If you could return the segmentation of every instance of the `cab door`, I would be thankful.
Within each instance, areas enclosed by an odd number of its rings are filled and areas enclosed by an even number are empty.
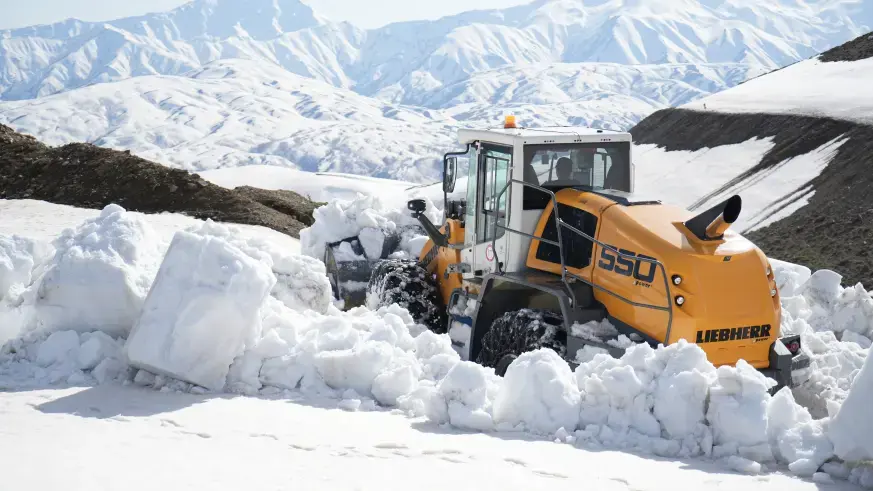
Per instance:
[[[467,210],[465,220],[465,247],[462,253],[462,260],[471,266],[470,271],[464,275],[465,278],[480,277],[496,271],[498,262],[504,263],[507,249],[507,232],[501,227],[506,225],[511,189],[507,189],[501,194],[510,179],[513,159],[513,148],[509,146],[478,142],[476,146],[476,159],[471,161],[467,192]]]

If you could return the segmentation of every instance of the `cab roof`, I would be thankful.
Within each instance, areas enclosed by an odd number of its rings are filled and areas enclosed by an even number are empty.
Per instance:
[[[477,141],[500,143],[510,145],[523,144],[574,143],[625,142],[632,142],[632,137],[630,133],[584,127],[549,127],[527,128],[509,128],[498,127],[486,129],[460,129],[458,135],[461,145]]]

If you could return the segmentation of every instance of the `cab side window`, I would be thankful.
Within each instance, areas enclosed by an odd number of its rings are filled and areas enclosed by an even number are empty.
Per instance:
[[[506,225],[508,189],[500,195],[509,181],[512,162],[512,149],[508,148],[492,146],[483,146],[480,161],[479,183],[480,209],[477,238],[479,243],[487,242],[502,237],[506,231],[501,227]]]

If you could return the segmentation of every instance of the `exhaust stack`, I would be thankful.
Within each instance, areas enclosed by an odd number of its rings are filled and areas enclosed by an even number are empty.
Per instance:
[[[705,241],[712,241],[721,239],[732,223],[736,221],[741,211],[742,205],[742,199],[738,194],[732,197],[708,210],[701,213],[685,222],[684,225],[699,239]]]

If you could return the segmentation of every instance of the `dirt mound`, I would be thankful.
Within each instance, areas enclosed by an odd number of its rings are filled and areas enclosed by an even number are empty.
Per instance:
[[[312,212],[317,205],[306,198],[289,191],[267,191],[254,188],[226,189],[205,181],[199,175],[163,166],[123,152],[79,143],[50,148],[29,136],[20,134],[0,124],[0,199],[32,199],[87,208],[99,208],[114,203],[133,211],[148,213],[175,212],[202,219],[263,226],[297,237],[302,229],[312,223]]]
[[[696,206],[737,183],[754,179],[785,160],[805,154],[838,137],[846,139],[822,173],[797,189],[808,188],[814,191],[809,203],[787,217],[745,235],[771,257],[807,265],[814,270],[831,269],[844,275],[844,283],[862,282],[867,285],[873,284],[873,175],[869,171],[873,163],[873,127],[825,118],[761,114],[725,114],[674,109],[667,109],[655,113],[631,130],[636,144],[654,144],[671,151],[684,150],[691,151],[745,142],[757,138],[772,137],[775,145],[757,165],[699,199]],[[789,199],[782,203],[783,207],[794,202]]]
[[[857,61],[873,57],[873,34],[863,36],[859,37],[849,42],[825,52],[820,56],[820,60],[826,62],[849,61]]]

